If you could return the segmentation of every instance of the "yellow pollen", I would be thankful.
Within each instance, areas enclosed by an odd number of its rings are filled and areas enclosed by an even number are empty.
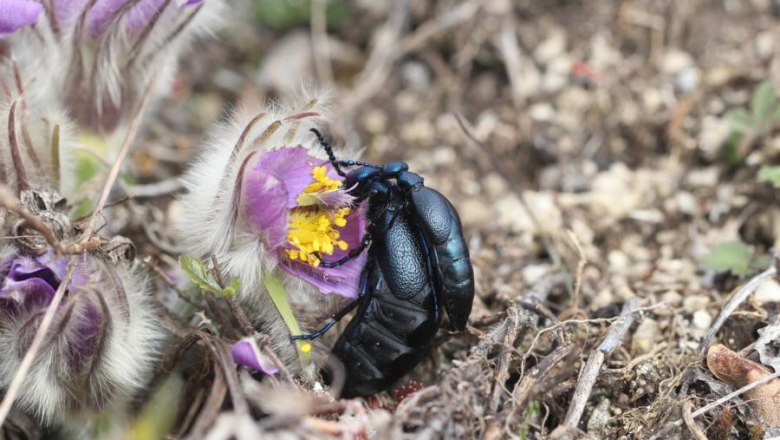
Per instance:
[[[312,168],[312,175],[314,182],[307,186],[296,199],[300,206],[290,211],[287,240],[295,248],[286,250],[288,257],[293,260],[301,261],[317,268],[321,262],[319,256],[326,255],[332,255],[336,248],[344,251],[348,249],[348,245],[345,241],[340,240],[341,234],[336,228],[344,228],[347,224],[346,218],[352,210],[347,207],[329,210],[320,205],[309,202],[325,192],[341,190],[341,182],[327,176],[327,169],[324,165]]]

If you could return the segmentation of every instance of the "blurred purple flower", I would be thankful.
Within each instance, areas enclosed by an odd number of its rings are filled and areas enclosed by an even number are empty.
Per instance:
[[[44,312],[51,302],[67,270],[67,257],[54,257],[54,252],[50,251],[40,257],[12,255],[0,261],[0,319],[0,329],[14,331],[11,327],[15,327],[15,335],[21,343],[19,348],[22,352],[26,351],[34,336]],[[89,371],[102,342],[102,337],[108,325],[109,313],[104,302],[100,301],[96,295],[82,294],[88,286],[91,272],[85,256],[79,256],[76,266],[56,321],[58,328],[56,332],[58,341],[65,353],[69,369],[73,374]]]
[[[39,3],[31,0],[0,0],[0,38],[8,36],[23,26],[35,24],[40,14],[43,10],[43,6]]]
[[[264,373],[268,375],[273,375],[278,373],[279,369],[268,356],[263,353],[259,348],[254,338],[250,337],[246,337],[234,344],[231,349],[231,354],[236,364],[244,366]]]
[[[43,317],[62,284],[69,264],[74,265],[71,279],[65,287],[61,303],[55,311],[51,327],[33,365],[26,376],[15,404],[22,410],[34,415],[43,424],[65,420],[81,410],[101,411],[107,408],[117,396],[130,396],[144,385],[156,357],[155,350],[161,338],[157,317],[151,309],[144,283],[124,259],[112,259],[113,253],[58,256],[51,250],[37,257],[14,252],[9,248],[0,248],[0,365],[0,389],[8,386],[39,329]]]
[[[249,232],[257,235],[280,263],[283,270],[314,285],[324,294],[334,293],[351,298],[357,297],[359,279],[366,257],[364,252],[337,268],[326,268],[321,265],[323,257],[330,261],[336,261],[348,255],[348,251],[360,247],[366,225],[361,208],[353,209],[349,207],[353,199],[341,186],[342,177],[337,175],[327,161],[310,156],[303,146],[273,150],[261,155],[253,154],[246,159],[242,168],[246,170],[239,174],[240,208],[245,227]]]
[[[121,20],[124,24],[124,30],[131,33],[142,29],[158,15],[164,12],[171,0],[96,0],[87,13],[86,18],[86,25],[90,35],[95,36],[103,34],[113,23]],[[89,0],[53,0],[53,7],[56,18],[61,22],[68,22],[78,19],[89,4]],[[176,0],[176,5],[181,8],[200,5],[205,0]]]

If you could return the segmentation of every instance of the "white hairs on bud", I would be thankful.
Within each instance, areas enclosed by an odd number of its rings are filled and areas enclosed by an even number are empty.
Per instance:
[[[232,278],[239,278],[241,282],[239,299],[250,311],[249,315],[258,329],[269,335],[274,342],[274,348],[289,368],[297,370],[295,345],[291,343],[288,331],[272,302],[263,283],[263,277],[276,268],[277,256],[270,255],[259,238],[242,230],[236,209],[233,205],[238,183],[240,167],[248,156],[256,152],[261,154],[276,148],[300,146],[307,148],[310,155],[327,160],[327,155],[310,129],[322,129],[329,120],[328,94],[315,92],[301,94],[294,104],[285,107],[273,106],[269,108],[241,108],[233,113],[213,130],[201,154],[183,179],[188,193],[182,197],[183,211],[177,228],[186,253],[204,259],[215,254],[223,272]],[[282,271],[278,271],[290,299],[296,309],[307,306],[322,314],[321,301],[325,301],[314,287]]]
[[[75,295],[91,295],[104,304],[108,312],[107,327],[102,335],[102,341],[89,371],[77,375],[70,370],[67,354],[66,340],[73,341],[74,335],[53,333],[53,340],[42,347],[20,390],[15,405],[44,423],[66,422],[84,413],[101,411],[118,401],[127,400],[146,385],[155,362],[159,357],[158,348],[164,336],[159,325],[159,319],[153,309],[146,281],[137,268],[120,267],[116,268],[123,292],[106,288],[112,284],[105,265],[92,272],[93,277],[98,274],[100,287],[78,291]],[[14,376],[25,353],[19,339],[19,326],[23,323],[11,321],[0,322],[0,387],[6,388]],[[54,319],[80,320],[84,309],[76,303],[71,316],[63,318],[69,301],[79,301],[72,292]],[[88,256],[95,265],[103,265],[98,256]],[[9,256],[8,247],[0,256]]]
[[[96,36],[92,36],[85,21],[86,11],[75,11],[71,20],[53,24],[50,18],[57,15],[46,11],[33,28],[21,29],[8,40],[23,79],[41,84],[28,96],[32,103],[47,108],[58,104],[82,125],[96,132],[111,133],[123,133],[122,127],[128,122],[152,76],[156,78],[154,96],[160,96],[168,93],[180,52],[195,38],[212,32],[221,23],[225,5],[219,1],[207,1],[197,7],[179,8],[175,1],[166,1],[160,15],[149,19],[149,25],[128,33],[126,24],[133,19],[131,9],[144,5],[128,2],[128,7],[122,7],[105,31]],[[44,8],[53,9],[56,4],[44,2]],[[94,2],[86,2],[83,7],[88,7]]]
[[[66,115],[55,107],[45,109],[31,108],[27,105],[26,96],[13,93],[11,97],[0,100],[0,178],[0,183],[8,185],[15,192],[19,190],[17,183],[20,170],[16,169],[12,156],[12,147],[9,129],[10,111],[12,104],[16,102],[14,120],[17,153],[26,172],[30,185],[40,188],[54,188],[67,197],[75,194],[75,179],[68,179],[67,176],[75,176],[76,159],[75,155],[78,148],[73,131],[73,125]],[[55,127],[58,132],[58,139],[60,175],[54,177],[53,147]],[[29,150],[33,151],[42,169],[33,160]],[[61,174],[65,179],[55,188]]]

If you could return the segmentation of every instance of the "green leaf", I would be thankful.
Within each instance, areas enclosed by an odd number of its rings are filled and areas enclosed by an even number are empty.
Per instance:
[[[736,131],[732,131],[729,136],[723,149],[723,153],[726,160],[730,165],[740,165],[744,159],[739,151],[739,146],[744,136],[743,132]]]
[[[240,286],[240,279],[235,278],[231,281],[230,285],[223,289],[222,294],[225,298],[230,299],[234,298]]]
[[[764,166],[759,170],[758,177],[758,182],[768,182],[772,184],[775,188],[780,188],[780,166]]]
[[[174,428],[179,408],[180,399],[179,398],[183,391],[183,381],[175,374],[169,377],[154,393],[141,412],[126,432],[121,437],[129,440],[154,439],[160,439],[167,438],[167,434]],[[115,436],[119,433],[114,432]]]
[[[100,160],[84,151],[77,150],[74,152],[75,162],[75,177],[77,185],[81,185],[89,181],[96,176],[102,167]]]
[[[729,111],[726,115],[727,120],[728,120],[732,130],[741,133],[746,133],[753,132],[756,127],[756,123],[747,112],[745,109],[740,108]]]
[[[179,259],[179,264],[192,281],[195,284],[202,290],[209,291],[217,294],[221,294],[222,290],[214,276],[205,264],[199,260],[188,256],[181,256]]]
[[[309,24],[311,16],[312,0],[254,0],[254,9],[257,20],[269,27],[276,29],[286,29]],[[343,24],[348,19],[349,9],[347,2],[340,0],[331,0],[326,3],[325,16],[327,27],[338,27]]]
[[[776,96],[774,86],[771,81],[768,80],[761,83],[754,92],[751,102],[751,109],[754,121],[763,128],[771,115],[770,113],[774,106]]]
[[[770,124],[773,125],[779,122],[780,122],[780,105],[774,107],[772,113],[771,117]]]
[[[300,335],[302,332],[288,300],[284,287],[279,277],[273,274],[269,274],[263,277],[263,282],[274,304],[281,316],[291,335]],[[311,357],[307,348],[311,345],[304,341],[298,340],[296,343],[300,352],[304,354],[304,358],[307,363],[311,361]]]
[[[750,265],[752,257],[750,248],[745,243],[739,242],[727,242],[717,246],[707,255],[700,262],[702,268],[712,270],[719,273],[730,272],[739,276],[747,275],[751,272]]]

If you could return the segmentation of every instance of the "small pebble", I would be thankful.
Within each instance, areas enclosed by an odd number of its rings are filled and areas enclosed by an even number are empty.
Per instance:
[[[684,298],[683,303],[683,309],[685,313],[693,313],[697,311],[701,310],[705,308],[710,304],[711,298],[705,295],[689,295]]]
[[[708,330],[712,323],[712,318],[710,314],[705,310],[699,310],[693,313],[692,323],[695,328],[702,330]]]

